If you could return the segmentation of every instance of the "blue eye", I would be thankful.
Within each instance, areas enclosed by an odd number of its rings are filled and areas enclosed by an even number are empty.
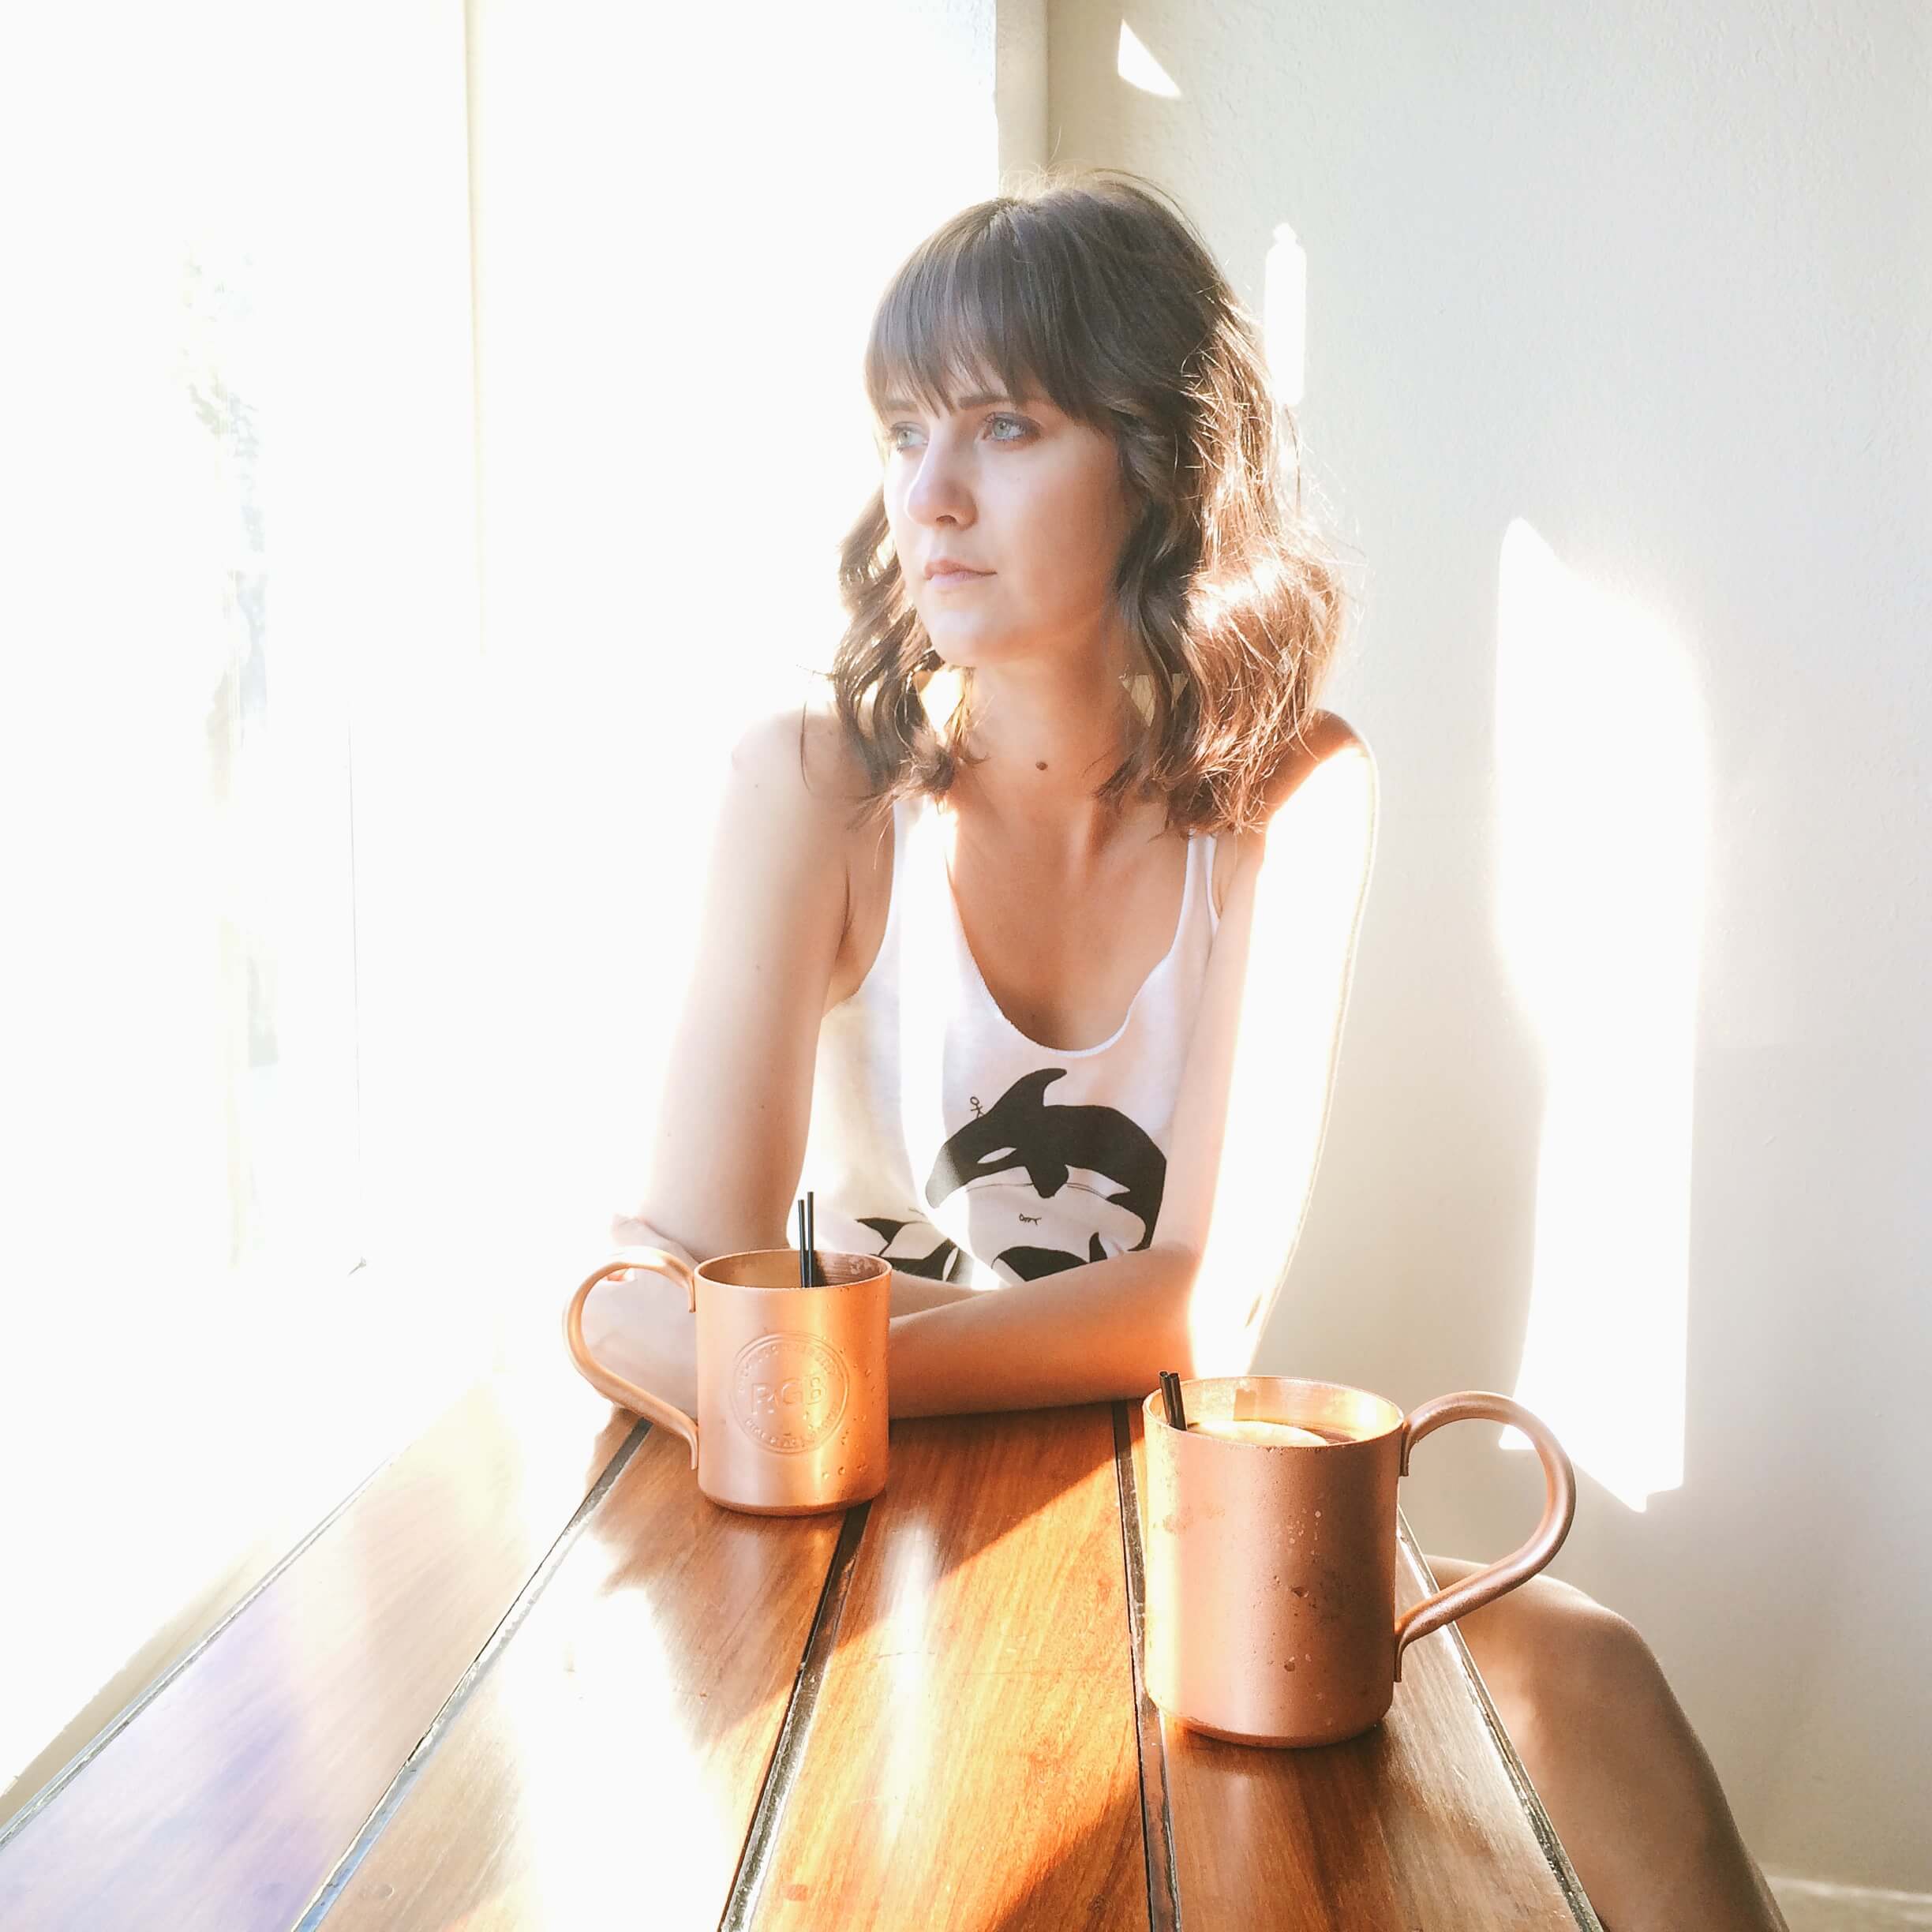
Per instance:
[[[1006,414],[999,414],[987,418],[987,427],[990,429],[1004,426],[1018,432],[1012,435],[994,435],[990,440],[999,444],[1017,444],[1027,440],[1035,433],[1034,426],[1022,418]],[[883,441],[888,451],[901,451],[907,447],[899,439],[902,432],[915,429],[916,425],[904,423],[890,425],[883,433]]]

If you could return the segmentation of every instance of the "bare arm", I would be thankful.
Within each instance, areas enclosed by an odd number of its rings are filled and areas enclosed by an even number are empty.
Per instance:
[[[585,1339],[594,1356],[620,1376],[695,1415],[697,1410],[695,1321],[681,1294],[667,1278],[638,1271],[609,1279],[593,1290],[583,1311]],[[891,1365],[893,1413],[947,1413],[958,1405],[913,1410],[903,1398],[918,1395],[917,1363],[900,1346],[901,1317],[959,1303],[993,1301],[998,1295],[893,1271],[889,1303],[893,1320]],[[665,1250],[694,1267],[702,1257],[637,1216],[620,1214],[611,1222],[612,1249],[649,1247]],[[942,1345],[938,1352],[942,1363],[948,1353]]]
[[[801,771],[799,713],[761,719],[735,745],[713,837],[690,975],[676,1017],[648,1147],[645,1191],[610,1223],[609,1245],[661,1248],[689,1264],[723,1253],[787,1245],[788,1212],[803,1161],[818,1028],[848,917],[845,826],[856,799],[822,718],[812,720]],[[593,1353],[620,1375],[687,1410],[695,1405],[695,1322],[680,1294],[662,1278],[637,1271],[600,1283],[584,1305],[584,1335]]]
[[[891,1278],[889,1312],[894,1316],[980,1298],[979,1291],[954,1283],[893,1271]],[[611,1226],[611,1243],[613,1248],[641,1245],[666,1249],[695,1267],[700,1259],[637,1218],[620,1215],[613,1218]]]
[[[855,802],[817,718],[808,736],[809,774],[801,772],[798,713],[766,718],[745,732],[734,750],[713,839],[689,979],[673,1030],[646,1159],[646,1193],[627,1216],[698,1257],[786,1245],[790,1207],[803,1161],[819,1025],[848,917],[845,821]]]
[[[912,1275],[895,1269],[891,1275],[890,1308],[893,1317],[983,1298],[980,1292],[957,1284]]]
[[[913,1416],[1034,1408],[1138,1396],[1155,1386],[1161,1368],[1187,1370],[1185,1313],[1194,1263],[1185,1251],[1157,1243],[1149,1249],[1117,1256],[1007,1289],[968,1293],[957,1304],[895,1318],[891,1325],[889,1378],[892,1413]]]

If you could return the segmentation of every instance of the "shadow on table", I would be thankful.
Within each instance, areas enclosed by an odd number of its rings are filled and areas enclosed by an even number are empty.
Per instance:
[[[1501,1923],[1544,1923],[1548,1901],[1515,1866],[1501,1870],[1492,1846],[1459,1810],[1419,1795],[1406,1742],[1387,1721],[1359,1738],[1331,1746],[1290,1751],[1256,1750],[1165,1725],[1174,1813],[1174,1874],[1185,1923],[1266,1924],[1275,1932],[1324,1932],[1336,1925],[1403,1926],[1433,1922],[1445,1888],[1467,1880],[1473,1863],[1488,1870]],[[1110,1860],[1140,1866],[1144,1841],[1136,1793],[1129,1789],[982,1923],[987,1932],[1047,1932],[1079,1923],[1140,1923],[1144,1895],[1136,1872],[1130,1904],[1095,1885]]]
[[[980,1924],[983,1932],[1065,1932],[1071,1927],[1140,1925],[1148,1922],[1145,1900],[1144,1843],[1138,1788],[1117,1791],[1100,1815],[1043,1868],[1021,1875],[1015,1894],[992,1905]]]

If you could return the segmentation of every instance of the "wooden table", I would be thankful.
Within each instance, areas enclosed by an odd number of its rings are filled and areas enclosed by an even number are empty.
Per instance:
[[[718,1510],[698,1495],[683,1445],[605,1403],[563,1372],[481,1385],[373,1479],[0,1836],[0,1927],[155,1932],[604,1927],[995,1929],[1595,1927],[1594,1919],[1451,1628],[1412,1648],[1391,1717],[1367,1737],[1318,1750],[1256,1751],[1196,1736],[1163,1719],[1139,1684],[1140,1419],[1132,1404],[894,1423],[888,1489],[842,1518],[755,1518]],[[1405,1526],[1398,1594],[1406,1603],[1430,1586]]]

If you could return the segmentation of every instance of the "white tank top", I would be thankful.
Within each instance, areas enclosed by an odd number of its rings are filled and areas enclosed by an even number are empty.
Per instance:
[[[1214,836],[1189,837],[1183,900],[1170,948],[1141,985],[1119,1028],[1106,1042],[1076,1051],[1042,1046],[1019,1032],[992,998],[967,943],[949,879],[945,822],[933,801],[919,796],[895,801],[890,904],[878,954],[863,984],[822,1020],[803,1187],[814,1190],[818,1242],[825,1248],[884,1256],[901,1272],[992,1289],[1150,1245],[1163,1197],[1174,1111],[1218,920],[1211,897]]]

